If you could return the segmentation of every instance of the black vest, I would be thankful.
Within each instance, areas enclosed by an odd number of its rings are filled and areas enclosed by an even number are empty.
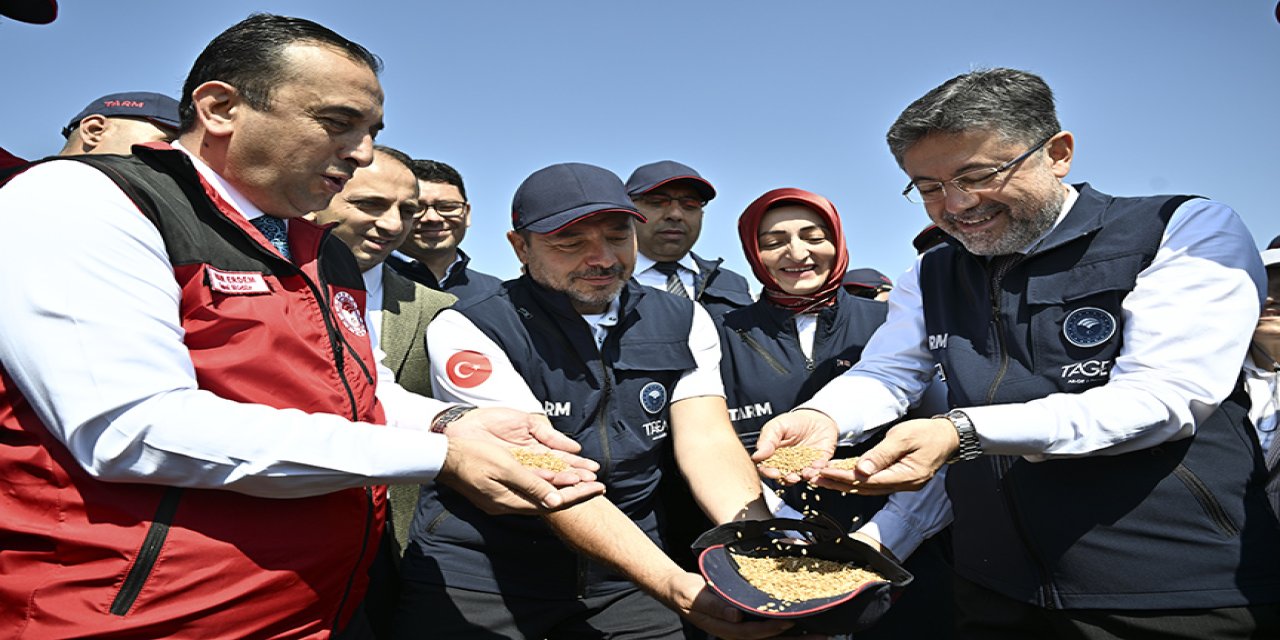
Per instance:
[[[812,359],[803,354],[791,312],[778,308],[764,300],[725,315],[720,328],[722,349],[721,370],[731,420],[744,446],[753,451],[761,427],[772,418],[791,409],[810,398],[829,381],[839,376],[860,360],[864,348],[873,333],[885,320],[888,311],[886,303],[855,297],[840,289],[836,304],[819,310]]]
[[[711,317],[718,322],[724,314],[735,309],[745,307],[753,303],[748,282],[739,274],[721,266],[723,259],[710,260],[704,259],[691,252],[690,256],[698,266],[696,299],[708,312]]]
[[[1014,599],[1051,608],[1155,609],[1229,607],[1280,601],[1280,526],[1266,505],[1262,487],[1265,476],[1246,415],[1247,398],[1239,388],[1188,438],[1132,453],[1030,462],[1020,457],[990,455],[950,466],[947,485],[956,515],[953,530],[956,569],[962,576]],[[1064,220],[1025,259],[993,269],[952,240],[924,255],[919,273],[930,346],[946,377],[952,407],[1029,402],[1056,393],[1076,393],[1105,384],[1121,345],[1125,321],[1121,304],[1159,248],[1166,224],[1185,197],[1113,198],[1081,184],[1079,199]]]
[[[591,329],[563,294],[544,289],[526,276],[507,282],[494,294],[454,306],[501,348],[537,398],[554,426],[582,445],[581,455],[601,463],[598,478],[608,486],[606,496],[658,544],[655,491],[671,449],[669,434],[669,396],[680,376],[697,365],[688,346],[693,310],[692,302],[629,282],[621,296],[621,316],[598,351]],[[435,484],[424,487],[411,530],[412,544],[403,564],[406,578],[462,588],[542,598],[568,598],[601,595],[631,587],[622,576],[575,553],[562,543],[539,518],[524,516],[487,516],[449,488]]]

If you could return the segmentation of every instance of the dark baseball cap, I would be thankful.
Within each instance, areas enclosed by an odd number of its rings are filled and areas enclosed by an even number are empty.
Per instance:
[[[47,24],[53,22],[57,16],[58,8],[55,0],[0,0],[0,14],[21,22],[36,24]]]
[[[1261,252],[1261,255],[1264,265],[1268,267],[1276,265],[1280,265],[1280,236],[1276,236],[1269,244],[1265,250]]]
[[[892,280],[884,274],[873,268],[856,268],[847,271],[842,280],[842,285],[846,287],[853,287],[874,290],[888,290],[893,288]]]
[[[110,94],[97,99],[90,103],[72,119],[61,131],[64,138],[70,135],[84,118],[93,115],[102,115],[108,117],[131,117],[145,119],[161,127],[173,130],[179,129],[180,123],[177,101],[167,95],[151,92],[124,92]]]
[[[514,230],[525,230],[542,234],[557,232],[582,219],[605,212],[619,211],[629,213],[643,223],[647,220],[633,205],[619,177],[607,169],[583,163],[560,163],[538,170],[525,179],[518,188],[513,199],[512,224]]]
[[[665,160],[644,165],[636,169],[627,180],[625,186],[627,194],[631,196],[637,196],[647,193],[660,186],[677,181],[688,181],[706,202],[715,198],[716,192],[712,185],[693,169],[683,164],[673,161]]]

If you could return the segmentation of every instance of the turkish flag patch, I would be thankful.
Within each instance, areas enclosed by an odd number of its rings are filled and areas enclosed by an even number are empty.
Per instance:
[[[492,374],[492,365],[486,356],[480,353],[472,351],[460,351],[451,356],[446,364],[447,375],[451,382],[458,387],[463,388],[476,387],[485,381]]]

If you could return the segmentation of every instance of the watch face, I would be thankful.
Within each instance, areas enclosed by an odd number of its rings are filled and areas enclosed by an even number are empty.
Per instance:
[[[1070,343],[1079,347],[1092,347],[1103,343],[1110,339],[1115,333],[1117,326],[1115,318],[1107,311],[1094,307],[1084,307],[1074,310],[1068,314],[1063,323],[1063,334]]]

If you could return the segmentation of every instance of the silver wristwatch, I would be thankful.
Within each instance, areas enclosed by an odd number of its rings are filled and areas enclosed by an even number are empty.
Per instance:
[[[967,414],[959,410],[952,410],[943,416],[951,421],[956,428],[959,438],[959,446],[955,454],[947,460],[947,464],[974,459],[982,455],[981,445],[974,427]]]
[[[476,409],[476,406],[466,405],[455,405],[443,411],[435,417],[431,423],[430,428],[430,432],[443,434],[447,425],[459,419],[464,415],[472,410]]]

